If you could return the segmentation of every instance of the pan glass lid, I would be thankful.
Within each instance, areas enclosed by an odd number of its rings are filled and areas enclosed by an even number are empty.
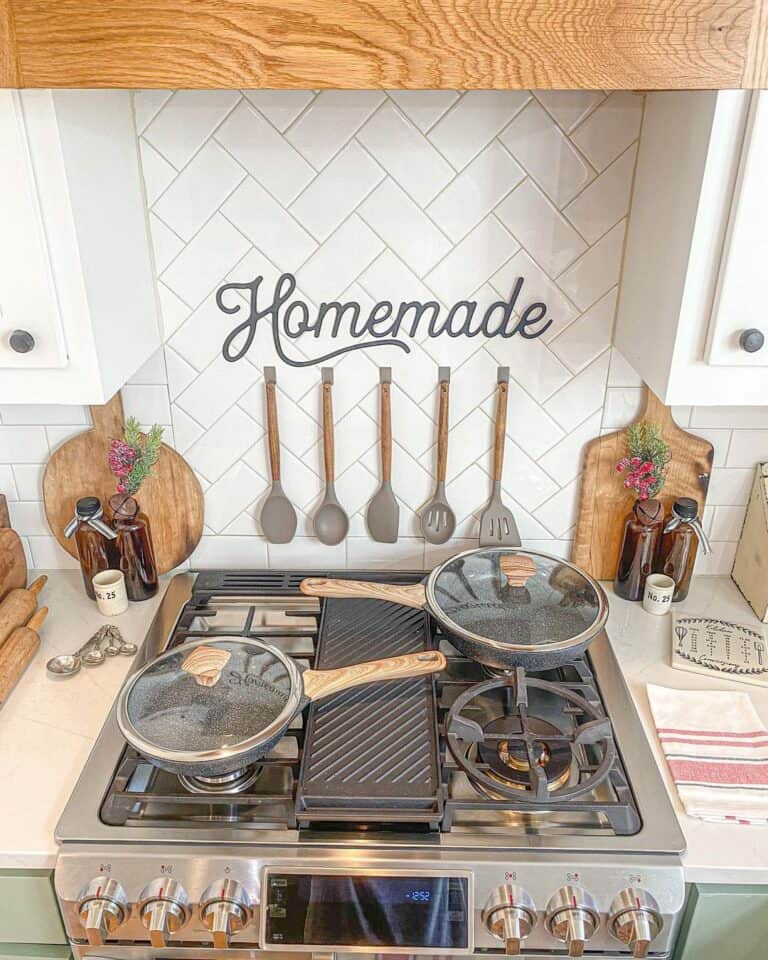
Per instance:
[[[595,626],[604,614],[605,605],[598,585],[572,565],[555,557],[503,547],[468,552],[453,558],[436,571],[431,590],[434,610],[460,632],[511,647],[543,647],[575,641]]]
[[[270,727],[286,709],[293,689],[292,677],[285,663],[269,648],[257,642],[232,639],[186,643],[161,656],[146,666],[133,681],[125,702],[125,715],[130,726],[143,741],[160,751],[192,754],[233,749]]]

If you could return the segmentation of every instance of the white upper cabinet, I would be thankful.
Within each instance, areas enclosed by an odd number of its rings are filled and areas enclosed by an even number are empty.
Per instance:
[[[110,398],[161,344],[152,262],[131,97],[127,91],[0,91],[0,209],[3,213],[0,234],[0,403],[100,403]]]
[[[647,96],[630,217],[616,330],[615,343],[657,395],[670,405],[768,405],[768,310],[765,291],[768,274],[768,92],[722,91],[653,93]]]

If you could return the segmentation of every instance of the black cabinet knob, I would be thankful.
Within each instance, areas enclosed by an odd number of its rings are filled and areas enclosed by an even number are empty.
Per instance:
[[[766,340],[761,330],[754,328],[743,330],[739,338],[739,344],[742,349],[749,353],[755,353],[762,349]]]
[[[33,350],[35,346],[35,339],[28,331],[16,329],[12,332],[9,339],[10,348],[18,353],[24,354]]]

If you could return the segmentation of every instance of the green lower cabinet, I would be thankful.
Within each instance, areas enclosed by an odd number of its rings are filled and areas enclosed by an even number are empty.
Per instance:
[[[1,869],[0,874],[0,960],[36,960],[65,960],[70,954],[53,887],[52,870],[27,870]]]
[[[764,885],[691,885],[674,960],[764,960],[768,955],[768,883]]]

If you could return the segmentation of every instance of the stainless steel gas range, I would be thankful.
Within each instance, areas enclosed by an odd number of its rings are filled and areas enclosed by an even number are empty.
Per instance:
[[[227,955],[233,959],[366,954],[442,957],[520,953],[525,956],[671,957],[685,898],[680,854],[685,843],[607,637],[600,634],[586,655],[555,671],[495,675],[458,654],[424,612],[373,600],[314,600],[298,592],[303,575],[337,575],[324,571],[229,571],[179,575],[171,582],[136,664],[190,638],[240,635],[264,638],[304,662],[322,669],[439,646],[449,659],[441,675],[357,688],[311,705],[259,764],[222,778],[181,778],[155,768],[127,746],[110,714],[59,823],[55,886],[75,957],[111,960],[202,960]],[[416,583],[420,573],[389,573],[387,582]],[[340,575],[385,580],[372,572]]]

